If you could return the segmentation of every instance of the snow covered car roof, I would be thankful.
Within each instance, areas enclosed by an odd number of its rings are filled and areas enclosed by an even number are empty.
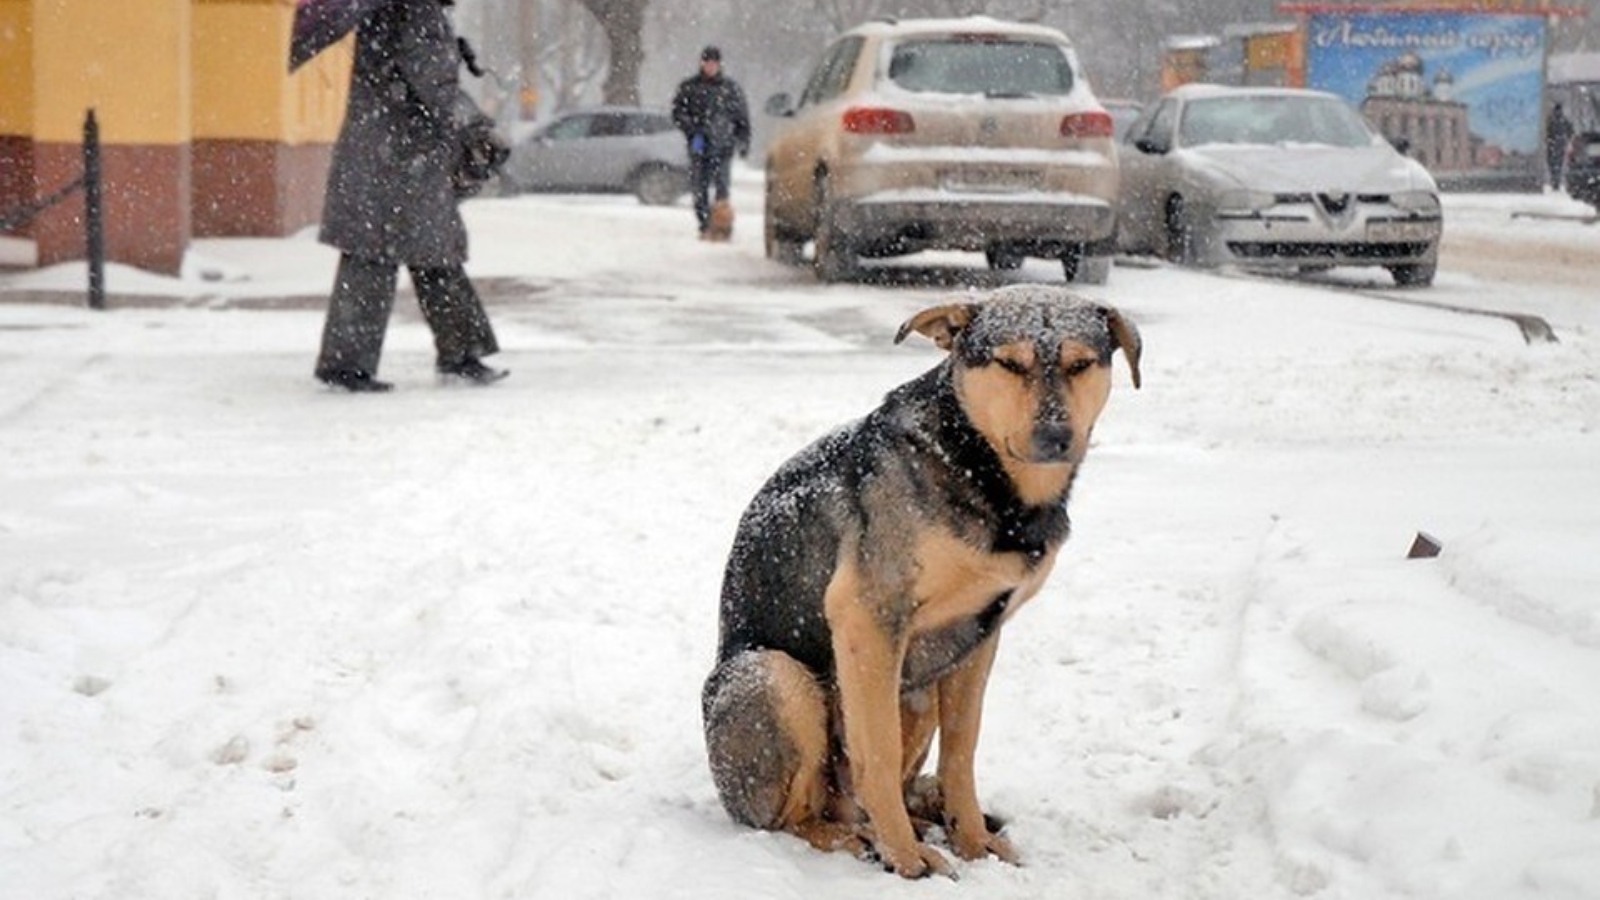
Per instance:
[[[979,15],[956,18],[882,19],[864,23],[850,30],[846,34],[876,37],[892,37],[971,32],[993,33],[1021,37],[1029,37],[1067,44],[1071,43],[1065,33],[1057,29],[1045,26],[1007,21],[988,16]]]
[[[1171,90],[1166,96],[1186,101],[1214,97],[1272,97],[1276,96],[1313,97],[1340,99],[1337,95],[1324,91],[1300,88],[1262,86],[1258,87],[1243,87],[1205,83],[1190,83]]]

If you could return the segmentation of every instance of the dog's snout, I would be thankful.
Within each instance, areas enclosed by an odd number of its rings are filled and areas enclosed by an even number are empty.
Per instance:
[[[1054,462],[1068,459],[1073,449],[1074,434],[1071,426],[1063,423],[1038,424],[1033,433],[1033,448],[1035,460],[1041,462]]]

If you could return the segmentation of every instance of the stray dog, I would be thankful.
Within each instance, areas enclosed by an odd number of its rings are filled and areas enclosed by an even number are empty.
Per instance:
[[[725,200],[717,200],[711,208],[708,225],[705,235],[706,240],[716,242],[726,242],[730,240],[732,235],[735,217],[734,210],[729,201]]]
[[[973,775],[982,704],[1001,625],[1041,588],[1070,529],[1065,502],[1111,388],[1111,355],[1120,347],[1138,387],[1141,342],[1137,329],[1116,310],[1049,286],[1019,285],[998,289],[982,302],[959,302],[927,309],[903,324],[895,341],[920,332],[949,353],[940,365],[891,392],[874,412],[800,451],[771,477],[741,517],[721,588],[719,658],[704,687],[702,703],[710,767],[723,807],[740,824],[793,833],[822,850],[848,850],[907,877],[954,872],[941,852],[922,842],[930,825],[940,823],[959,858],[1017,860],[1015,850],[980,809]],[[937,777],[917,778],[938,733]]]

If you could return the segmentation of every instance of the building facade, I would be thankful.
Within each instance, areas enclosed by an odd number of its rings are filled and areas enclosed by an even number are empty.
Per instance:
[[[44,197],[81,174],[83,125],[88,110],[94,110],[101,138],[107,258],[169,275],[178,273],[189,242],[196,237],[286,234],[318,220],[330,152],[343,112],[351,54],[348,40],[291,75],[286,66],[295,0],[0,0],[0,215]],[[9,234],[34,240],[40,266],[84,257],[83,203],[70,198]]]
[[[1422,59],[1414,53],[1405,53],[1383,65],[1370,81],[1361,109],[1367,120],[1391,141],[1405,141],[1411,155],[1435,172],[1459,172],[1479,168],[1492,168],[1500,160],[1482,157],[1493,152],[1471,133],[1468,106],[1453,99],[1454,78],[1447,70],[1441,70],[1428,79]]]

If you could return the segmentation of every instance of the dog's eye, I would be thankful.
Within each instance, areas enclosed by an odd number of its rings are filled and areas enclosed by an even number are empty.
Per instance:
[[[1090,369],[1094,364],[1094,360],[1090,359],[1081,359],[1068,363],[1064,368],[1064,373],[1069,378],[1075,377],[1082,374]]]
[[[1013,359],[996,357],[993,362],[1006,371],[1016,375],[1026,375],[1028,371],[1027,367],[1021,363]]]

